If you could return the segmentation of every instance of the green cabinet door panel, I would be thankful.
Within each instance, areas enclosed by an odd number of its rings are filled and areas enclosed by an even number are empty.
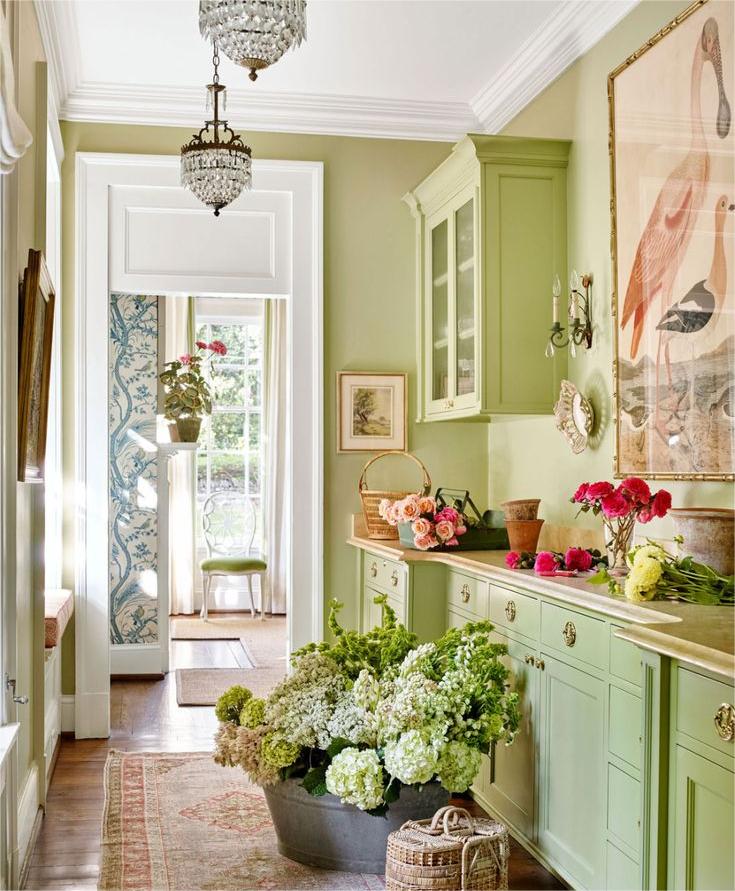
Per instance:
[[[638,852],[640,847],[641,809],[640,781],[610,762],[608,766],[608,829],[613,835],[633,852]]]
[[[735,829],[735,799],[734,790],[735,776],[732,772],[681,746],[676,746],[673,768],[674,772],[669,842],[670,887],[684,891],[705,891],[709,889],[732,889],[735,885],[734,849]]]
[[[609,693],[608,751],[636,769],[640,769],[641,763],[642,739],[642,706],[640,697],[611,684]]]
[[[607,846],[606,867],[606,888],[610,891],[641,891],[641,875],[638,863],[614,845],[608,842]]]
[[[538,845],[575,887],[602,888],[604,881],[605,810],[606,762],[604,748],[604,702],[605,686],[603,682],[542,652],[540,704],[540,759]]]
[[[511,672],[511,688],[519,693],[522,719],[519,731],[510,747],[499,743],[495,748],[491,766],[484,790],[487,801],[496,812],[517,831],[530,840],[535,840],[534,801],[535,797],[538,718],[538,689],[540,672],[530,660],[535,658],[535,651],[527,645],[493,634],[494,640],[508,644],[508,654],[503,660]]]

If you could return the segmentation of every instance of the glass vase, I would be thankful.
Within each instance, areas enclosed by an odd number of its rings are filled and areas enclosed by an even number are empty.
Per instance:
[[[628,570],[626,555],[630,549],[632,536],[635,524],[635,513],[627,516],[618,518],[603,518],[605,541],[608,560],[608,568],[611,575],[621,576],[627,574]]]

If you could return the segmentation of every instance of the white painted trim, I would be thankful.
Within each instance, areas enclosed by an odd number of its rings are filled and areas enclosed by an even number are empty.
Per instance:
[[[587,52],[638,4],[639,0],[566,0],[560,6],[557,13],[543,22],[529,37],[509,61],[471,100],[470,105],[483,132],[498,133],[527,105],[566,70],[570,65]]]
[[[114,644],[110,646],[110,672],[112,676],[123,675],[158,675],[168,670],[168,638],[166,638],[165,654],[161,652],[161,647],[157,644],[138,644],[122,645]]]
[[[38,795],[39,785],[39,768],[37,763],[33,761],[27,773],[25,784],[18,800],[18,822],[17,826],[18,838],[18,863],[23,865],[29,853],[28,848],[33,836],[33,831],[40,804]]]
[[[62,733],[69,733],[74,731],[75,727],[75,698],[74,694],[62,694],[61,699],[61,729]]]

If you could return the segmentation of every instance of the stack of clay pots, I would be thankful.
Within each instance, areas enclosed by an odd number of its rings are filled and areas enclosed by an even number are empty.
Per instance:
[[[506,501],[502,503],[509,540],[511,550],[521,552],[535,552],[544,520],[537,518],[540,503],[540,499],[523,499]]]

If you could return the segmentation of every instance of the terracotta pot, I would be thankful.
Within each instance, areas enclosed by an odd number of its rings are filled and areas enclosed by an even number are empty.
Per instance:
[[[506,520],[530,521],[537,519],[538,511],[540,503],[540,499],[522,499],[518,500],[511,500],[500,503],[504,510]]]
[[[506,525],[511,550],[521,552],[525,551],[530,552],[535,552],[538,544],[541,528],[544,522],[544,519],[520,520],[506,520]]]
[[[675,533],[683,538],[683,543],[677,547],[680,556],[691,556],[698,562],[707,564],[723,575],[733,575],[735,564],[733,544],[735,535],[735,510],[712,508],[672,508],[669,512],[672,517]]]
[[[168,424],[171,442],[193,443],[197,442],[201,426],[201,419],[197,418],[179,418],[174,424]]]

